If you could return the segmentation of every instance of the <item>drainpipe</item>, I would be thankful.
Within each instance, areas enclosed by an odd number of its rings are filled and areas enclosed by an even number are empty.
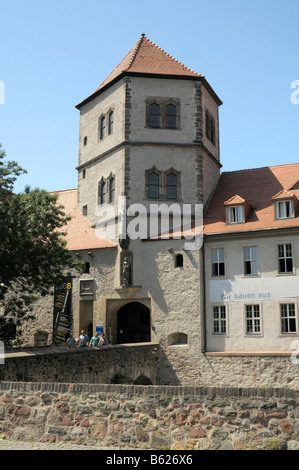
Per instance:
[[[203,291],[202,295],[203,303],[202,301],[203,308],[202,317],[201,315],[202,325],[202,349],[201,351],[204,355],[206,351],[206,283],[205,256],[205,250],[204,239],[203,237],[202,252],[202,279]]]

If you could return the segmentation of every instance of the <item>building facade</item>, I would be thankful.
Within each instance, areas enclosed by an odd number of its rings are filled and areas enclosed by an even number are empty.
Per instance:
[[[231,353],[287,352],[298,337],[299,329],[299,254],[298,231],[299,164],[221,173],[219,141],[219,108],[222,102],[203,76],[187,68],[142,35],[126,56],[94,93],[75,106],[80,113],[78,177],[78,188],[59,192],[59,201],[72,217],[66,230],[67,247],[87,266],[84,274],[73,276],[70,329],[77,339],[82,328],[91,336],[96,329],[105,332],[111,343],[118,344],[158,341],[164,352],[164,367],[180,369],[180,381],[190,367],[189,383],[198,383],[201,373],[203,355],[209,353]],[[51,299],[37,306],[34,342],[43,341],[50,345],[52,340]],[[186,233],[199,233],[200,244],[186,243]],[[203,224],[199,224],[195,214],[199,206],[204,214]],[[27,330],[28,345],[32,344],[32,330]],[[184,216],[187,210],[190,226],[186,229]],[[61,328],[60,341],[64,340],[67,329]]]

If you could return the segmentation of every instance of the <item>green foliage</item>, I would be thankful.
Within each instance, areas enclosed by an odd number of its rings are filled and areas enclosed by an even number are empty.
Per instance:
[[[57,195],[51,194],[44,190],[25,188],[24,192],[17,194],[13,194],[13,185],[19,175],[26,172],[15,162],[4,162],[5,152],[1,151],[0,156],[0,301],[4,313],[0,317],[0,338],[5,325],[13,320],[15,324],[19,324],[23,318],[28,318],[32,305],[38,296],[44,296],[52,290],[53,286],[61,283],[64,275],[71,274],[72,270],[82,270],[82,264],[73,258],[72,254],[66,249],[66,243],[63,237],[63,229],[69,219],[63,211],[63,207],[57,204]]]

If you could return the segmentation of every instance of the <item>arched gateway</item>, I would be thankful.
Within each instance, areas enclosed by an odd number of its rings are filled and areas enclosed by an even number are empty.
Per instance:
[[[150,309],[143,304],[139,302],[130,302],[121,307],[117,312],[117,344],[127,343],[148,342],[152,341],[151,340],[150,323]]]

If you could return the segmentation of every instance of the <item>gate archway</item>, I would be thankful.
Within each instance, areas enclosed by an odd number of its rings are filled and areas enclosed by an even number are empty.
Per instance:
[[[131,302],[126,304],[117,311],[117,343],[120,344],[128,343],[147,342],[151,342],[150,317],[150,309],[140,302]]]

